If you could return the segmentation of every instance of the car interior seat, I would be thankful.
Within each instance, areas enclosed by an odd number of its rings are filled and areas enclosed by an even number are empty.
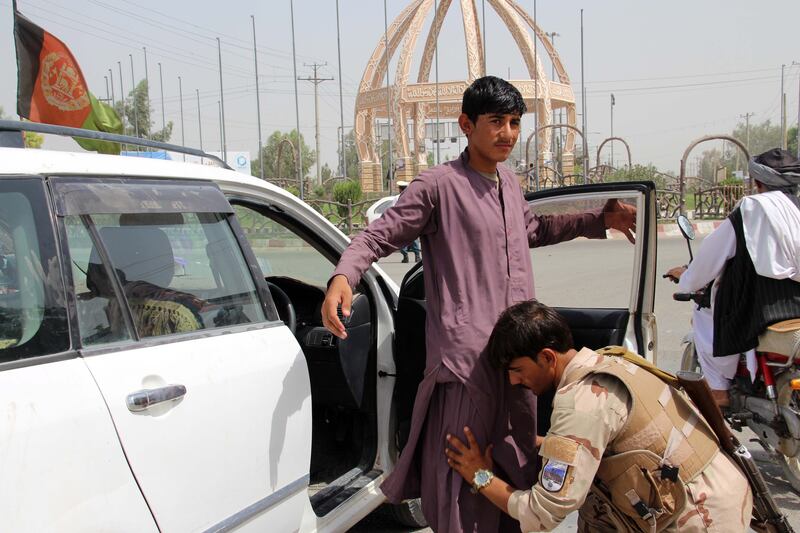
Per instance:
[[[99,233],[120,280],[133,315],[134,324],[140,336],[145,337],[193,331],[203,328],[198,309],[191,309],[186,302],[195,299],[169,288],[174,275],[174,255],[169,239],[161,228],[153,226],[131,225],[101,228]],[[101,265],[98,250],[92,249],[86,283],[92,291],[107,297],[114,293]],[[114,309],[109,309],[109,313],[113,315]]]

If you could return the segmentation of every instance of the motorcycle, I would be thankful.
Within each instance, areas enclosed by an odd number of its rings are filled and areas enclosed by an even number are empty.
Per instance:
[[[751,428],[759,443],[779,464],[793,489],[800,494],[800,317],[770,325],[759,337],[759,345],[755,348],[757,368],[754,378],[748,368],[745,354],[741,354],[736,373],[730,390],[730,406],[723,409],[723,414],[732,429],[741,432],[743,427]],[[693,334],[689,333],[683,340],[684,348],[680,370],[701,372],[699,361],[694,344]],[[678,301],[691,301],[701,307],[710,307],[710,285],[693,293],[674,293],[673,298]],[[689,248],[690,262],[692,258],[691,242],[695,236],[693,227],[685,216],[679,215],[677,222]],[[678,279],[665,273],[663,277],[677,283]]]

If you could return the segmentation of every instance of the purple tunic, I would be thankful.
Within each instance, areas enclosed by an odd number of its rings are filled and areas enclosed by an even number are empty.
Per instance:
[[[342,257],[333,275],[344,274],[353,288],[371,263],[421,236],[427,306],[426,339],[427,357],[425,374],[417,393],[408,443],[382,489],[391,502],[420,496],[421,481],[443,490],[445,480],[421,480],[420,467],[426,464],[426,478],[448,472],[442,427],[432,428],[432,419],[451,420],[456,426],[446,429],[460,436],[464,420],[473,430],[482,447],[493,442],[495,464],[511,484],[525,489],[535,482],[535,397],[527,390],[510,387],[504,374],[491,367],[484,349],[498,315],[510,305],[534,297],[531,261],[529,248],[553,244],[580,236],[605,239],[605,229],[600,212],[577,215],[532,216],[514,173],[504,165],[498,165],[500,187],[469,167],[467,150],[458,159],[423,172],[411,182],[394,206],[355,238]],[[467,393],[456,393],[469,404],[452,413],[453,402],[435,398],[436,384],[456,384]],[[423,486],[423,508],[427,517],[434,512],[426,503]],[[438,502],[437,507],[452,506],[453,502]],[[434,435],[422,436],[427,417],[431,419],[424,431]],[[440,469],[431,469],[432,462],[440,463]],[[440,529],[457,529],[450,519],[450,525]]]

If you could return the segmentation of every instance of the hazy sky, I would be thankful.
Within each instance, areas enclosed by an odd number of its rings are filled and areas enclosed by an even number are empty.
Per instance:
[[[653,163],[663,170],[677,170],[682,152],[693,139],[706,134],[730,132],[744,113],[752,112],[751,122],[780,121],[781,64],[785,64],[788,124],[797,123],[799,66],[790,67],[793,60],[800,62],[800,1],[705,0],[658,2],[643,0],[538,0],[537,18],[542,30],[558,32],[555,43],[578,96],[580,92],[580,9],[584,8],[588,132],[591,147],[610,134],[609,95],[615,93],[614,132],[630,142],[634,162]],[[289,0],[225,1],[18,0],[19,9],[36,23],[66,42],[76,57],[94,94],[104,99],[108,69],[112,69],[116,94],[119,98],[119,60],[126,94],[132,87],[129,53],[133,55],[136,80],[145,77],[142,47],[146,47],[155,127],[162,126],[158,63],[162,63],[165,115],[176,124],[172,141],[180,143],[178,76],[183,80],[185,135],[187,145],[199,146],[197,103],[195,89],[199,89],[204,146],[208,150],[219,150],[217,36],[221,38],[227,150],[257,150],[251,15],[256,16],[263,137],[276,130],[290,130],[295,126]],[[312,70],[303,63],[329,63],[319,73],[337,79],[320,84],[321,159],[335,169],[337,129],[340,123],[335,0],[294,0],[298,76],[309,76]],[[346,130],[352,123],[356,89],[367,60],[383,33],[383,3],[379,0],[340,0],[344,109]],[[522,60],[508,32],[486,2],[487,73],[514,79],[525,77]],[[466,73],[463,32],[458,1],[453,1],[439,41],[439,80],[463,79]],[[10,1],[1,1],[0,23],[8,29],[0,42],[0,103],[9,115],[16,109],[16,70]],[[307,144],[314,146],[314,104],[311,84],[300,80],[300,125]],[[410,0],[387,0],[390,22]],[[531,117],[522,122],[526,132],[534,125]],[[519,2],[532,14],[533,0]],[[431,16],[419,41],[421,47]],[[476,0],[480,13],[482,0]]]

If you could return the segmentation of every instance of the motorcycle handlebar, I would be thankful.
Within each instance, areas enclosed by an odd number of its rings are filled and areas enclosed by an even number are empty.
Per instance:
[[[677,301],[692,301],[697,297],[697,293],[674,293],[673,295],[673,299]]]

